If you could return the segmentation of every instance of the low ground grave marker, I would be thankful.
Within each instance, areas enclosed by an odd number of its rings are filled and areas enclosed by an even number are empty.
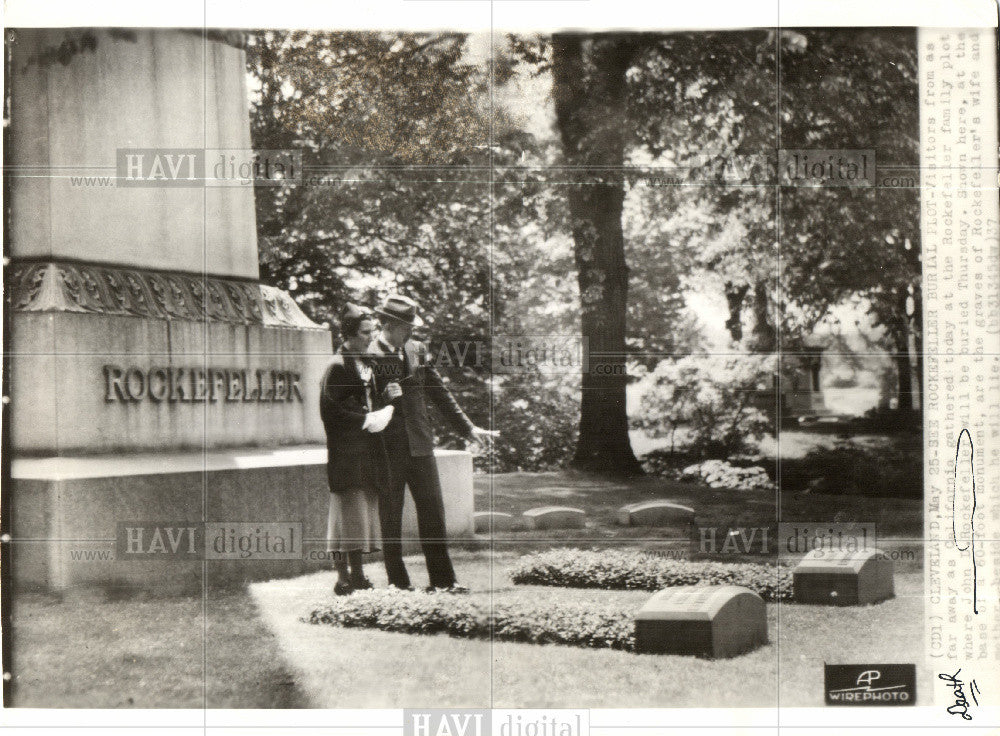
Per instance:
[[[539,530],[575,528],[584,528],[586,520],[585,512],[580,508],[557,506],[544,506],[530,509],[524,512],[523,516],[528,529]]]
[[[793,571],[793,599],[800,603],[839,605],[843,606],[874,603],[894,597],[892,561],[880,550],[872,549],[864,551],[845,551],[815,550],[807,554]]]
[[[692,524],[694,520],[694,509],[681,505],[665,499],[654,500],[634,503],[623,506],[617,511],[617,521],[620,526],[663,526],[681,524]]]
[[[755,592],[739,586],[686,586],[661,590],[646,602],[636,615],[635,626],[635,646],[637,652],[668,654],[696,655],[717,658],[731,658],[768,643],[765,603]]]
[[[509,531],[513,525],[513,516],[508,513],[500,512],[484,511],[474,513],[475,533],[488,533],[491,531]]]

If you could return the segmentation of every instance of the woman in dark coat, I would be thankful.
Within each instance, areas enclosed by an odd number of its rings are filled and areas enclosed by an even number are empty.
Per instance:
[[[333,591],[338,595],[347,595],[355,590],[373,587],[363,573],[363,555],[379,550],[378,490],[387,482],[388,462],[380,433],[391,418],[393,406],[377,409],[372,367],[366,355],[375,327],[372,316],[353,305],[347,305],[341,320],[343,344],[324,374],[320,397],[320,410],[327,437],[328,457],[328,478],[331,495],[328,520],[327,549],[333,556],[338,577]]]

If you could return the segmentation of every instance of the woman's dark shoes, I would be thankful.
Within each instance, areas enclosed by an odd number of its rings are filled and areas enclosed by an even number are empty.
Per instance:
[[[374,587],[373,583],[366,577],[362,577],[358,579],[352,579],[350,586],[355,590],[364,590],[373,589]]]
[[[349,583],[345,581],[337,581],[334,586],[333,591],[336,596],[347,596],[354,592],[354,587]]]

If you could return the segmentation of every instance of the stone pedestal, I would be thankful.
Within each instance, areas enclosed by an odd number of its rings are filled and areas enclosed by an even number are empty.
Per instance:
[[[333,566],[326,552],[326,524],[329,500],[325,447],[301,446],[286,448],[15,459],[12,465],[14,499],[11,516],[13,572],[17,587],[61,590],[87,584],[118,589],[152,589],[158,592],[199,593],[203,584],[226,585],[298,574]],[[472,460],[468,452],[443,450],[436,453],[446,511],[446,526],[449,539],[472,537]],[[411,499],[407,498],[403,532],[409,551],[417,550],[419,536]],[[283,550],[265,549],[264,532],[286,536]],[[239,536],[250,540],[249,549],[241,550]]]
[[[447,532],[449,539],[460,539],[471,538],[474,533],[474,517],[473,466],[472,456],[468,451],[438,449],[434,452],[442,488]],[[415,551],[419,549],[419,536],[415,508],[408,489],[404,499],[403,524],[404,551]]]
[[[8,303],[11,307],[11,399],[16,420],[10,429],[15,450],[36,455],[192,449],[245,445],[267,446],[325,441],[318,409],[318,386],[331,354],[330,333],[309,321],[285,292],[261,285],[210,278],[58,262],[42,264],[13,264],[7,274]],[[199,306],[213,309],[199,320]]]

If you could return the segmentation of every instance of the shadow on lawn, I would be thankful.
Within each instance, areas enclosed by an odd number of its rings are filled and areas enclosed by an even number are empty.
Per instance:
[[[260,620],[254,603],[245,590],[209,591],[205,601],[196,596],[109,595],[96,589],[60,596],[21,593],[14,601],[12,616],[12,698],[5,706],[57,708],[306,708],[305,698],[287,670],[272,632]]]

